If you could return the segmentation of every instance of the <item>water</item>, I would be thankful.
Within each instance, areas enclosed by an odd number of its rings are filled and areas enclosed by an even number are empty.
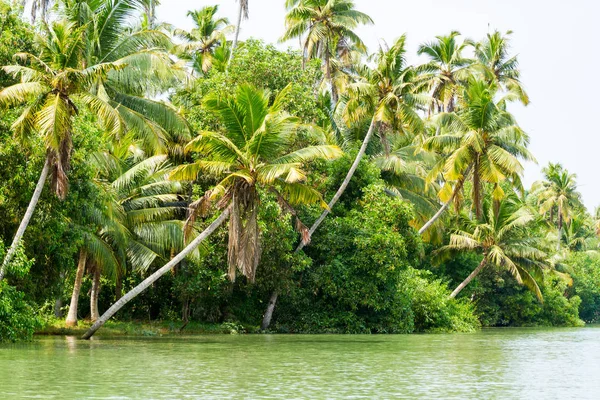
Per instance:
[[[600,327],[574,329],[489,329],[473,334],[373,336],[273,336],[261,335],[239,336],[206,336],[163,338],[124,338],[83,341],[70,337],[41,337],[31,343],[0,346],[0,399],[17,398],[64,399],[224,399],[228,398],[269,399],[403,398],[476,399],[600,399]]]

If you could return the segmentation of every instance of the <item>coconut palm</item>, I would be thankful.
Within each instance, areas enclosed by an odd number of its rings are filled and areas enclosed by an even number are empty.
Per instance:
[[[420,138],[413,135],[405,135],[392,138],[390,152],[379,154],[374,160],[375,164],[383,171],[382,177],[389,184],[387,194],[404,199],[412,204],[415,212],[415,219],[410,223],[417,229],[425,224],[438,209],[437,194],[438,187],[435,183],[429,183],[427,179],[428,173],[437,162],[438,156],[434,153],[424,151],[419,143]],[[442,224],[437,224],[438,229],[428,230],[427,241],[441,242],[442,234]]]
[[[515,278],[519,284],[523,284],[535,293],[539,300],[543,301],[541,292],[534,277],[541,278],[543,269],[548,268],[547,257],[546,253],[541,250],[542,246],[540,239],[529,233],[528,225],[535,220],[535,215],[527,208],[522,206],[515,195],[511,195],[494,205],[492,201],[484,202],[482,217],[473,219],[467,217],[463,218],[464,228],[452,234],[448,245],[439,249],[437,255],[446,256],[461,251],[475,251],[481,253],[483,257],[477,268],[451,293],[450,297],[454,298],[487,266],[510,272]]]
[[[557,250],[560,250],[561,240],[564,224],[570,222],[577,207],[583,208],[580,195],[577,191],[576,175],[570,173],[559,164],[550,164],[542,170],[545,180],[534,183],[532,190],[533,194],[537,196],[540,213],[547,216],[550,223],[556,224],[557,230]]]
[[[64,18],[84,30],[84,48],[81,54],[80,64],[90,66],[100,63],[113,63],[121,67],[105,75],[104,79],[95,81],[90,86],[89,91],[104,96],[111,105],[117,109],[122,120],[143,144],[145,151],[149,154],[160,154],[165,153],[189,138],[189,128],[186,122],[171,105],[162,101],[153,100],[148,98],[162,94],[187,77],[183,65],[174,63],[171,59],[170,50],[172,46],[171,40],[164,32],[154,29],[145,29],[135,25],[141,9],[147,5],[149,0],[115,1],[71,0],[62,0],[58,11]]]
[[[73,119],[78,112],[79,107],[84,106],[103,123],[103,127],[114,136],[119,135],[123,127],[118,111],[101,95],[89,91],[91,84],[105,78],[110,71],[121,67],[113,63],[101,63],[85,68],[80,68],[79,55],[84,46],[84,29],[75,27],[72,23],[62,21],[44,25],[45,33],[36,37],[41,53],[39,57],[28,53],[20,53],[15,56],[26,65],[3,66],[4,71],[16,78],[20,78],[20,82],[0,91],[0,106],[25,105],[23,111],[12,127],[18,137],[24,139],[35,131],[41,135],[46,145],[46,160],[30,203],[0,270],[0,281],[30,220],[40,196],[48,174],[52,174],[52,188],[59,198],[65,198],[67,191],[67,171],[69,166],[72,144]]]
[[[90,230],[87,226],[81,228],[84,238],[84,245],[80,252],[80,256],[67,324],[73,325],[77,324],[77,304],[83,271],[86,265],[92,265],[89,269],[93,273],[91,305],[91,319],[95,322],[99,318],[97,296],[100,290],[100,276],[104,275],[113,279],[119,279],[127,266],[138,272],[146,272],[156,260],[167,260],[171,253],[180,251],[184,248],[183,225],[181,218],[184,214],[185,206],[181,196],[182,188],[181,183],[167,179],[171,171],[166,156],[160,155],[138,160],[130,154],[121,155],[105,152],[93,154],[92,163],[100,169],[96,182],[102,194],[102,200],[98,206],[92,207],[86,212],[88,221],[94,229]]]
[[[372,70],[366,66],[362,67],[360,80],[348,86],[348,92],[344,112],[344,118],[348,123],[360,125],[365,119],[370,120],[370,125],[359,150],[345,178],[326,208],[308,231],[309,239],[331,211],[345,191],[365,154],[368,146],[376,131],[391,131],[395,133],[420,133],[423,129],[423,123],[416,110],[421,105],[425,104],[425,99],[416,93],[419,87],[416,80],[416,73],[412,67],[406,65],[405,54],[405,37],[401,36],[390,50],[381,49],[374,57],[377,66]],[[275,308],[279,292],[275,290],[272,294],[260,328],[264,330],[268,328]],[[309,241],[301,241],[295,252],[301,251]]]
[[[334,81],[335,74],[333,67],[336,63],[331,60],[340,58],[339,56],[352,50],[366,52],[366,47],[361,39],[353,30],[361,24],[372,24],[373,20],[366,14],[356,10],[354,2],[350,0],[303,0],[299,1],[288,1],[287,6],[289,11],[286,17],[286,31],[280,41],[285,41],[295,38],[301,38],[306,35],[302,43],[304,60],[308,60],[317,57],[322,59],[325,70],[325,78],[331,86],[332,97],[335,104],[338,97]]]
[[[226,36],[233,28],[229,23],[228,18],[214,18],[219,8],[216,4],[215,6],[208,6],[196,11],[189,11],[187,15],[193,19],[196,27],[189,32],[181,29],[174,30],[174,35],[184,41],[184,43],[176,47],[176,53],[181,56],[192,61],[193,69],[200,74],[205,74],[212,68],[214,60],[215,53],[218,48],[226,44]]]
[[[515,93],[520,101],[525,105],[529,104],[529,98],[520,80],[520,71],[518,68],[518,60],[516,56],[511,57],[508,55],[509,49],[509,35],[513,32],[509,31],[504,37],[498,30],[491,34],[488,33],[486,39],[479,43],[475,44],[475,56],[483,72],[485,78],[490,81],[494,80],[506,91]]]
[[[234,54],[237,49],[239,40],[239,35],[241,28],[242,19],[247,20],[249,17],[249,0],[237,0],[239,4],[238,14],[234,37],[232,45],[229,60],[229,64],[233,60]]]
[[[506,97],[496,101],[497,85],[471,78],[462,95],[462,106],[454,113],[442,113],[437,118],[439,125],[438,133],[424,141],[424,148],[430,151],[434,151],[441,155],[440,162],[430,171],[430,180],[435,180],[440,172],[445,182],[439,197],[445,202],[436,215],[419,231],[423,233],[448,208],[462,189],[465,179],[472,178],[472,203],[477,217],[482,217],[483,182],[493,186],[493,198],[499,201],[505,194],[500,184],[508,179],[516,187],[522,189],[520,177],[523,172],[522,160],[534,160],[527,148],[529,137],[517,124],[513,116],[505,110]],[[453,189],[449,183],[456,182]]]
[[[366,151],[368,145],[375,132],[380,129],[400,133],[419,133],[424,129],[423,122],[415,109],[425,104],[426,99],[417,93],[416,74],[413,68],[406,65],[405,54],[405,37],[403,36],[388,50],[380,49],[374,58],[376,65],[373,69],[363,66],[360,81],[348,86],[348,96],[344,111],[345,120],[351,123],[358,123],[368,118],[371,122],[365,137],[352,165],[340,187],[321,215],[308,232],[312,235],[330,212],[346,189]],[[306,244],[300,243],[299,250]]]
[[[188,222],[193,224],[198,215],[203,215],[209,208],[212,201],[218,200],[217,205],[225,209],[217,219],[172,260],[119,300],[96,322],[83,337],[88,339],[120,308],[181,261],[229,217],[228,274],[233,281],[237,269],[252,282],[260,259],[260,234],[258,222],[258,211],[261,193],[274,192],[284,210],[294,213],[293,206],[300,204],[317,203],[326,206],[318,192],[303,183],[307,176],[302,166],[311,160],[335,158],[341,154],[340,148],[329,145],[313,145],[290,152],[298,126],[298,120],[282,111],[283,101],[290,87],[281,92],[269,107],[270,92],[243,85],[239,87],[234,96],[209,95],[205,100],[205,106],[220,116],[224,132],[203,132],[188,144],[187,150],[201,155],[196,162],[177,167],[171,177],[180,180],[194,180],[201,172],[219,179],[219,183],[191,206],[191,213]],[[308,240],[305,226],[297,219],[296,226],[302,234],[302,241]]]
[[[429,112],[450,112],[454,111],[456,104],[456,98],[460,93],[460,88],[468,79],[472,73],[470,68],[474,61],[463,56],[463,51],[470,44],[470,40],[458,42],[456,37],[461,36],[459,32],[454,31],[446,36],[437,36],[435,41],[420,45],[418,49],[418,55],[426,54],[430,59],[429,63],[419,66],[419,70],[427,81],[427,85],[432,94],[432,100]]]

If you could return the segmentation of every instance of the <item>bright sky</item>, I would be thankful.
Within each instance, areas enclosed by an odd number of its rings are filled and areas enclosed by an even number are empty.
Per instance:
[[[418,45],[456,29],[466,37],[480,40],[489,30],[512,31],[512,50],[519,58],[523,81],[531,99],[530,106],[512,105],[511,110],[522,127],[531,137],[530,149],[538,160],[539,165],[531,164],[526,165],[525,182],[526,186],[541,178],[540,169],[549,162],[560,162],[570,171],[577,174],[580,190],[591,213],[600,203],[600,191],[596,168],[600,139],[592,117],[599,112],[594,93],[600,93],[600,80],[589,77],[576,66],[582,63],[591,74],[599,63],[597,18],[600,13],[600,2],[594,0],[434,0],[402,1],[396,0],[355,0],[358,9],[370,15],[375,22],[374,26],[361,28],[358,32],[371,50],[377,48],[380,38],[390,43],[404,32],[408,35],[408,46],[413,58],[408,61],[415,64],[420,62],[415,53]],[[241,40],[252,36],[275,44],[284,31],[284,0],[250,0],[250,19],[242,24]],[[220,15],[228,17],[233,24],[237,14],[237,0],[164,0],[157,13],[158,19],[185,28],[191,28],[191,22],[186,16],[187,10],[220,3]],[[282,46],[299,46],[293,42]]]

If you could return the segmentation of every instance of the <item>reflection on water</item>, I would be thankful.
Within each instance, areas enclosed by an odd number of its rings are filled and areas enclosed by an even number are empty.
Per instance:
[[[492,329],[465,335],[325,336],[205,336],[168,338],[100,339],[81,341],[71,337],[39,338],[32,343],[0,346],[0,398],[115,399],[178,399],[187,398],[210,399],[237,398],[268,399],[283,398],[385,398],[498,399],[513,398],[535,399],[600,398],[600,327],[578,329]]]

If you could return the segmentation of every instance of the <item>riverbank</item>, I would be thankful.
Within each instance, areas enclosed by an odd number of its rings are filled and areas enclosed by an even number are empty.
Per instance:
[[[255,332],[257,328],[245,326],[233,323],[212,324],[196,322],[189,322],[186,326],[180,321],[108,321],[97,334],[99,336],[154,336],[177,335],[231,334],[248,333]],[[82,336],[92,325],[91,321],[80,321],[76,327],[66,327],[64,320],[59,320],[53,319],[44,322],[42,328],[36,331],[34,335],[45,336],[60,336],[64,335],[73,336]]]

